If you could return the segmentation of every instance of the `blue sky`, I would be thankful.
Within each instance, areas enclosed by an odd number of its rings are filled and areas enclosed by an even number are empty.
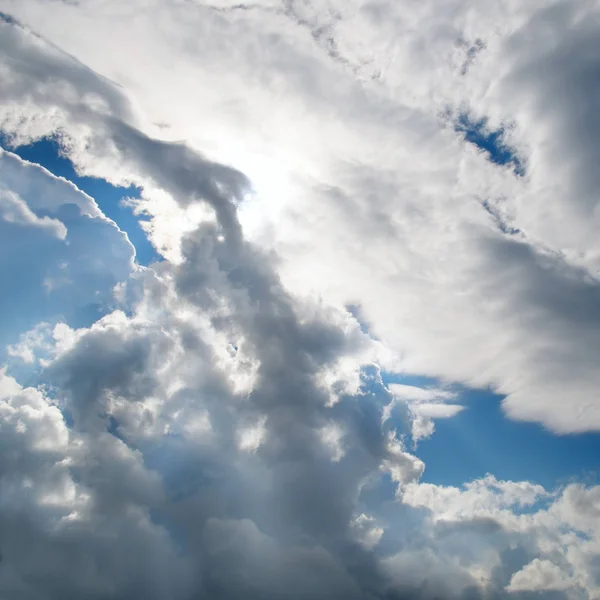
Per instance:
[[[465,140],[474,145],[486,153],[490,161],[499,165],[512,165],[516,175],[525,175],[525,167],[515,150],[508,145],[505,139],[505,129],[502,128],[497,130],[490,129],[486,118],[474,119],[470,118],[468,114],[463,113],[457,118],[455,126],[456,131],[464,135]]]
[[[491,472],[500,479],[533,481],[549,488],[575,480],[597,481],[600,474],[598,459],[600,452],[600,435],[596,433],[558,436],[535,423],[519,422],[505,418],[501,406],[503,397],[486,390],[477,390],[455,385],[445,388],[442,382],[427,377],[394,375],[383,373],[383,380],[386,384],[397,383],[425,388],[439,388],[450,389],[457,395],[451,402],[463,405],[466,409],[450,419],[435,419],[435,432],[431,437],[419,441],[415,454],[427,464],[423,481],[443,485],[453,485],[479,478]]]
[[[533,481],[547,487],[565,484],[573,479],[597,482],[600,474],[597,457],[600,453],[600,435],[593,433],[558,436],[534,423],[521,423],[507,419],[503,414],[501,408],[502,397],[485,391],[465,390],[460,393],[460,401],[469,407],[454,418],[437,420],[436,431],[432,437],[420,442],[417,454],[427,465],[424,479],[433,483],[454,485],[459,481],[467,481],[492,472],[500,479]]]
[[[60,147],[56,140],[49,138],[42,139],[31,144],[19,146],[14,148],[7,144],[7,139],[0,136],[0,146],[10,150],[25,160],[41,165],[57,176],[62,177],[72,182],[80,189],[93,197],[106,215],[117,223],[121,230],[125,231],[136,250],[136,259],[139,264],[146,265],[159,258],[139,224],[139,218],[135,216],[130,208],[121,204],[123,198],[138,198],[140,191],[134,187],[125,188],[115,186],[103,179],[78,175],[69,159],[60,153]]]

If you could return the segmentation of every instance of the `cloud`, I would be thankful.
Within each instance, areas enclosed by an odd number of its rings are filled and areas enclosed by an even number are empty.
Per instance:
[[[546,560],[535,559],[520,571],[514,574],[507,589],[511,592],[518,591],[541,591],[552,590],[561,591],[569,588],[572,584],[558,566]]]
[[[415,507],[427,508],[424,529],[428,530],[427,547],[430,555],[438,563],[453,565],[452,573],[455,577],[461,573],[469,578],[462,589],[473,585],[474,580],[489,588],[498,589],[503,587],[508,593],[517,597],[527,597],[526,592],[544,593],[543,597],[597,597],[596,567],[590,559],[598,552],[597,529],[590,530],[591,522],[584,518],[577,523],[573,517],[572,509],[579,500],[580,510],[587,513],[594,504],[597,487],[585,488],[575,483],[551,493],[541,487],[525,482],[498,481],[492,475],[482,479],[466,484],[462,488],[438,486],[423,483],[407,485],[403,493],[403,502]],[[406,551],[388,559],[390,568],[412,559],[412,553]],[[424,580],[427,576],[421,568],[413,572],[413,577],[421,576]]]
[[[431,437],[435,430],[434,420],[451,418],[463,411],[466,407],[462,405],[448,403],[457,398],[457,393],[446,390],[431,388],[424,388],[402,384],[390,384],[389,388],[395,398],[403,403],[407,403],[412,417],[411,434],[415,447],[420,440]],[[390,406],[386,413],[386,418],[392,416],[394,406]]]
[[[390,391],[397,397],[403,400],[420,404],[422,403],[441,402],[454,399],[457,395],[450,391],[432,388],[425,388],[402,384],[393,383],[389,385]]]
[[[304,309],[285,294],[265,262],[251,247],[238,248],[239,240],[219,242],[219,230],[205,228],[190,236],[184,244],[185,260],[180,266],[166,266],[158,290],[129,317],[115,312],[74,336],[74,343],[55,356],[44,377],[53,384],[58,404],[73,419],[72,428],[79,435],[89,437],[81,451],[100,453],[113,469],[109,479],[93,470],[86,474],[95,493],[93,511],[121,511],[130,504],[147,503],[158,522],[167,524],[173,538],[187,547],[186,557],[201,570],[196,584],[202,593],[236,597],[243,591],[259,597],[279,597],[291,584],[298,597],[319,592],[332,597],[363,597],[366,587],[383,590],[386,583],[352,525],[362,481],[383,465],[400,481],[416,462],[381,427],[381,408],[392,399],[380,383],[372,382],[373,405],[367,412],[361,411],[362,393],[342,397],[332,406],[317,374],[343,352],[349,352],[363,338],[358,327],[346,333]],[[214,357],[229,338],[259,362],[251,394],[237,394]],[[334,420],[344,445],[344,456],[331,456],[330,441],[319,432]],[[261,424],[260,435],[250,449],[235,442],[253,421]],[[167,299],[173,290],[179,291],[150,323],[143,317],[147,310],[156,310],[157,292]],[[119,474],[134,458],[143,454],[147,467],[135,466],[135,473]],[[151,482],[158,473],[165,483],[165,500]],[[193,329],[204,312],[211,316],[205,328]],[[361,571],[354,575],[347,569],[351,560],[358,561]],[[187,320],[176,316],[185,309],[191,313]],[[239,268],[229,270],[232,253]],[[203,428],[188,428],[200,418]],[[107,436],[107,427],[118,437]]]
[[[440,10],[426,3],[413,13],[391,4],[302,6],[291,2],[276,10],[226,4],[168,3],[136,2],[118,8],[137,17],[117,16],[117,4],[21,3],[0,0],[0,5],[69,51],[77,60],[22,27],[2,22],[2,125],[17,143],[59,131],[64,149],[82,172],[143,188],[138,208],[151,216],[150,236],[167,260],[146,269],[135,269],[127,237],[97,211],[92,200],[65,182],[8,155],[11,168],[48,190],[40,205],[11,183],[12,197],[35,224],[47,217],[62,223],[71,244],[61,267],[60,239],[37,226],[33,238],[3,237],[13,254],[32,258],[17,264],[31,279],[16,277],[12,301],[28,319],[16,326],[8,355],[42,367],[22,382],[8,366],[0,381],[0,595],[21,598],[288,598],[503,598],[542,590],[548,599],[598,596],[598,488],[572,484],[556,490],[488,477],[457,487],[420,482],[426,465],[406,449],[406,436],[417,419],[449,417],[462,408],[449,390],[383,384],[381,367],[499,389],[510,416],[538,421],[561,432],[597,429],[597,285],[585,260],[575,260],[543,227],[531,229],[519,201],[535,191],[536,180],[490,164],[441,121],[439,106],[481,82],[478,61],[497,44],[515,44],[521,27],[542,18],[538,5],[509,12],[496,28],[499,9],[475,9],[454,1]],[[487,195],[500,199],[525,235],[507,237],[481,203]],[[454,81],[479,26],[486,46],[469,64],[464,87]],[[39,298],[46,282],[60,291],[62,325]],[[87,320],[78,313],[99,290],[100,310]],[[343,307],[360,306],[362,324]],[[44,270],[68,268],[68,278]]]
[[[6,0],[3,6],[92,67],[123,85],[141,109],[138,117],[107,83],[79,64],[59,71],[66,81],[106,96],[105,105],[129,125],[116,128],[89,102],[81,108],[55,86],[52,106],[61,105],[45,128],[52,131],[58,123],[88,140],[88,146],[70,141],[71,156],[83,169],[124,181],[137,177],[137,167],[114,147],[143,143],[131,124],[171,140],[183,139],[214,157],[200,166],[205,174],[219,161],[243,171],[257,187],[242,203],[241,220],[256,242],[279,253],[283,285],[295,294],[313,292],[335,304],[359,304],[373,334],[404,357],[401,370],[494,389],[508,397],[504,405],[509,417],[534,421],[560,433],[598,429],[599,415],[595,402],[597,333],[594,222],[570,201],[580,190],[556,179],[564,166],[547,152],[550,129],[560,149],[561,115],[545,127],[527,98],[553,98],[551,72],[542,65],[585,48],[596,12],[591,3],[557,4],[553,10],[533,2],[526,9],[493,4],[475,8],[456,0],[440,11],[430,3],[413,12],[396,3],[311,6],[294,3],[283,10],[219,10],[197,3],[165,5],[164,27],[157,31],[151,2],[137,2],[135,26],[119,16],[113,3],[84,7],[60,4],[50,13],[35,1],[25,6]],[[152,174],[140,206],[156,215],[151,226],[154,242],[171,258],[182,257],[172,225],[187,218],[189,190],[180,189],[180,208],[151,188],[169,188],[159,162],[166,145],[157,142],[139,154]],[[510,142],[526,166],[527,178],[491,163],[444,123],[468,110],[494,127],[504,125]],[[182,146],[176,160],[181,186],[189,185],[191,171],[200,169]],[[102,145],[80,122],[99,119],[114,143]],[[110,51],[99,52],[88,36],[105,36],[124,27]],[[221,180],[230,190],[248,187],[240,175]],[[513,237],[497,227],[499,216],[522,234]],[[39,117],[19,129],[33,135],[41,129]],[[12,106],[5,123],[19,123],[23,112]],[[539,66],[538,76],[524,80],[527,62]],[[548,35],[558,43],[544,45],[544,22],[553,24]],[[66,33],[61,24],[65,19],[74,24]],[[62,121],[65,110],[71,115],[68,128]],[[471,61],[468,49],[482,48]],[[32,101],[48,103],[40,92]],[[574,410],[564,410],[567,395]]]
[[[465,407],[460,405],[446,404],[447,405],[441,404],[421,403],[412,409],[417,415],[432,418],[449,418],[454,416],[461,412]]]
[[[0,377],[0,428],[2,435],[1,488],[2,508],[0,519],[2,525],[0,587],[4,595],[33,599],[41,593],[50,598],[70,596],[93,597],[99,594],[141,594],[151,598],[164,598],[166,576],[171,591],[184,586],[185,572],[164,531],[149,520],[147,511],[160,489],[155,476],[145,470],[138,455],[115,438],[106,434],[95,440],[80,438],[68,429],[58,408],[37,389],[22,387],[4,373]],[[145,577],[140,569],[147,569],[152,566]]]
[[[82,213],[90,217],[98,217],[107,220],[96,204],[95,200],[80,190],[72,183],[63,178],[55,176],[43,167],[22,159],[10,151],[0,149],[0,172],[2,176],[2,189],[11,190],[23,198],[33,211],[46,211],[52,214],[56,214],[64,204],[76,204]]]
[[[14,193],[6,192],[0,192],[0,208],[2,220],[8,223],[25,227],[36,227],[47,230],[58,239],[65,240],[67,233],[67,229],[61,221],[44,216],[40,218],[31,211],[25,202]]]

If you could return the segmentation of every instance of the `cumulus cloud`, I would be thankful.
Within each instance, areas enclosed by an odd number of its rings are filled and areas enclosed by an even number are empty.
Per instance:
[[[507,592],[518,597],[520,593],[546,593],[550,597],[561,597],[559,593],[572,597],[597,597],[598,593],[596,556],[598,550],[597,525],[586,517],[578,518],[576,512],[589,515],[594,509],[598,487],[585,487],[579,484],[571,484],[560,490],[549,492],[540,486],[525,482],[499,481],[489,474],[486,478],[466,484],[462,488],[437,486],[422,483],[408,485],[403,493],[403,502],[415,507],[426,508],[432,538],[437,540],[431,550],[444,560],[455,560],[451,553],[459,552],[461,565],[467,565],[469,573],[493,586],[503,586]]]
[[[541,591],[554,590],[561,591],[569,588],[572,584],[558,566],[547,560],[541,560],[536,558],[521,570],[512,576],[509,586],[507,587],[508,591]]]
[[[138,270],[129,240],[84,193],[46,171],[3,152],[6,248],[1,277],[15,286],[2,308],[15,324],[2,342],[10,361],[23,359],[25,374],[10,363],[0,376],[0,595],[27,600],[69,598],[224,598],[528,598],[532,592],[551,598],[598,598],[599,488],[573,484],[551,491],[530,482],[498,481],[493,475],[458,487],[421,482],[426,465],[407,449],[406,440],[432,434],[433,418],[450,418],[463,409],[451,390],[383,383],[381,369],[432,376],[502,391],[507,414],[565,432],[599,429],[597,354],[598,286],[594,273],[594,239],[571,233],[594,224],[593,180],[578,181],[578,151],[569,156],[563,186],[551,190],[542,180],[557,164],[547,140],[573,122],[562,114],[544,130],[526,110],[507,115],[503,99],[520,85],[522,65],[538,65],[524,90],[536,110],[553,79],[539,65],[556,55],[571,59],[585,45],[597,7],[590,2],[522,7],[497,2],[484,9],[453,0],[439,10],[434,4],[378,3],[216,3],[186,2],[76,3],[0,0],[0,7],[45,36],[5,18],[0,22],[3,84],[0,94],[0,124],[15,145],[55,134],[80,172],[143,188],[135,209],[150,216],[149,236],[166,261]],[[514,146],[523,154],[524,176],[490,163],[448,125],[455,112],[467,110],[489,118],[490,127],[514,122]],[[547,193],[556,213],[533,219]],[[515,230],[499,229],[488,202]]]

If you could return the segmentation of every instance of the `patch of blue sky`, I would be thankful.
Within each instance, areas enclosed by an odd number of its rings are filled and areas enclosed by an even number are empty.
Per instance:
[[[62,177],[72,182],[80,189],[95,199],[101,210],[125,232],[136,250],[136,261],[142,265],[147,265],[160,259],[140,224],[140,219],[134,215],[131,208],[123,205],[121,201],[125,198],[139,198],[141,189],[131,186],[127,188],[114,186],[103,179],[79,175],[76,171],[72,162],[61,153],[60,146],[56,140],[49,138],[42,139],[31,144],[17,147],[12,147],[5,136],[0,135],[0,146],[15,153],[23,159],[42,166],[55,175]]]
[[[369,335],[372,339],[377,340],[378,338],[374,335],[370,329],[369,324],[365,318],[362,310],[359,305],[349,304],[345,306],[346,310],[350,313],[357,322],[359,326],[362,333]]]
[[[466,409],[452,418],[435,420],[435,431],[431,437],[419,441],[415,454],[427,465],[422,481],[439,485],[457,485],[483,477],[489,473],[502,480],[529,481],[540,484],[549,489],[574,481],[597,482],[600,478],[600,433],[557,435],[537,424],[507,419],[502,410],[503,397],[486,390],[477,390],[459,386],[451,386],[457,396],[451,403],[464,405]],[[382,373],[384,384],[398,383],[427,388],[445,387],[441,382],[427,377],[405,376]]]
[[[82,215],[74,204],[64,204],[57,215],[68,230],[66,241],[31,228],[25,229],[5,220],[0,220],[0,245],[4,259],[0,263],[1,280],[10,283],[0,295],[0,309],[5,318],[0,334],[0,360],[3,355],[4,344],[17,344],[20,335],[44,322],[51,324],[62,320],[74,328],[88,326],[106,313],[114,302],[114,286],[130,276],[132,248],[124,239],[123,234],[107,221]]]
[[[512,165],[515,174],[522,176],[525,172],[525,168],[522,161],[518,156],[515,150],[508,145],[505,140],[505,129],[492,130],[488,127],[488,123],[486,119],[473,120],[467,114],[463,113],[458,118],[455,123],[455,130],[463,135],[465,140],[486,153],[490,161],[499,165]]]
[[[8,24],[16,24],[17,22],[12,16],[2,12],[0,12],[0,21],[2,21]]]

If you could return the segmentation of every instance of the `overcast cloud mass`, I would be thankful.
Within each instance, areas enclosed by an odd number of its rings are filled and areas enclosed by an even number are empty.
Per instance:
[[[529,423],[555,436],[600,433],[600,2],[596,0],[255,0],[0,0],[0,497],[0,600],[211,600],[600,599],[600,484],[574,477],[550,487],[488,475],[447,486],[427,481],[418,445],[436,436],[436,423],[451,421],[470,409],[461,399],[460,389],[490,390],[502,396],[503,419]],[[18,149],[51,137],[80,174],[141,192],[121,202],[137,215],[160,260],[141,266],[125,228],[104,214],[103,203],[48,168],[20,157]]]

